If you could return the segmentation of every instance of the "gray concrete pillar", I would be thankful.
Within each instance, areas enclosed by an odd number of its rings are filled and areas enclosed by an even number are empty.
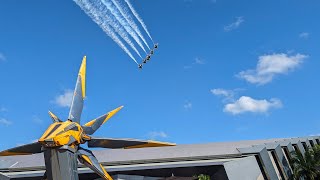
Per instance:
[[[262,173],[256,160],[255,156],[248,156],[250,157],[238,158],[240,159],[230,161],[223,164],[227,175],[229,180],[240,180],[238,179],[244,180],[248,180],[252,179],[259,180],[264,180],[263,174]]]
[[[68,150],[64,149],[45,149],[44,153],[46,169],[46,175],[48,180],[78,180],[78,174],[77,169],[78,165],[77,160],[77,156],[72,152]]]

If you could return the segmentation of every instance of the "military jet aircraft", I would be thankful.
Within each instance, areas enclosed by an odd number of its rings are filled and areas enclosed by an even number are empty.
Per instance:
[[[149,53],[146,58],[148,60],[150,60],[151,56]]]
[[[112,180],[112,178],[98,161],[91,151],[82,147],[81,144],[87,143],[88,147],[92,147],[109,148],[113,149],[118,148],[135,148],[150,147],[169,146],[173,146],[176,144],[153,141],[148,141],[129,139],[99,138],[90,136],[94,133],[105,123],[120,110],[124,107],[121,106],[105,114],[82,125],[80,125],[80,120],[86,93],[86,56],[84,56],[78,76],[68,118],[65,122],[59,119],[56,115],[49,111],[49,114],[53,121],[53,122],[39,139],[37,142],[13,148],[0,152],[0,156],[25,155],[39,153],[48,150],[72,149],[72,151],[81,163],[88,167],[106,180]],[[55,163],[55,168],[65,166],[69,166],[62,157],[56,165]],[[46,159],[51,160],[51,153],[44,153]],[[68,168],[73,168],[72,171],[77,171],[77,165]],[[49,167],[46,166],[47,172]],[[142,68],[141,64],[138,68]],[[61,178],[66,179],[67,177],[63,177]]]
[[[147,63],[147,59],[144,59],[143,62],[144,64]]]
[[[138,66],[139,69],[142,69],[143,67],[142,63],[141,65],[140,63]]]
[[[158,43],[157,43],[154,45],[154,49],[157,49],[158,47]]]

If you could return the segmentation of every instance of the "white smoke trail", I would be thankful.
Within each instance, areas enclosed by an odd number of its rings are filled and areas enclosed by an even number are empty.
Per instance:
[[[146,25],[145,24],[142,19],[136,11],[132,5],[129,0],[125,0],[125,1],[134,15],[140,23],[143,28],[146,32],[152,41],[154,43],[152,38],[148,30],[147,29]]]
[[[94,22],[100,26],[100,27],[113,41],[120,46],[131,59],[137,64],[139,63],[136,60],[127,48],[122,42],[119,38],[115,33],[111,27],[101,19],[101,16],[94,8],[90,3],[84,2],[81,0],[74,0],[74,1]]]
[[[97,12],[101,12],[102,17],[120,36],[137,54],[141,58],[142,58],[139,52],[136,48],[135,46],[129,37],[128,34],[123,28],[112,16],[113,16],[109,11],[108,9],[104,8],[105,7],[101,2],[100,0],[94,0],[96,1],[92,3],[94,7],[99,11]]]
[[[143,50],[146,54],[146,51],[142,43],[137,35],[121,15],[117,8],[115,7],[114,7],[113,3],[108,0],[102,0],[102,2],[108,9],[113,15],[119,23],[123,26],[126,31],[136,42]]]
[[[148,44],[142,34],[140,30],[132,18],[125,6],[124,6],[117,1],[119,0],[112,0],[112,2],[117,8],[121,14],[129,24],[131,27],[138,35],[142,40],[149,50],[150,50],[150,48]]]

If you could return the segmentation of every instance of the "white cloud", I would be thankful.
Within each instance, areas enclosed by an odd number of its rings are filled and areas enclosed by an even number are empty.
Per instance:
[[[161,131],[153,131],[148,133],[148,137],[151,139],[163,138],[167,138],[168,136],[165,132]]]
[[[261,100],[257,100],[247,96],[243,96],[233,103],[226,104],[224,108],[224,112],[230,113],[234,115],[251,112],[249,113],[266,113],[272,109],[280,108],[282,107],[282,103],[279,99],[275,99],[275,98],[269,100],[269,101],[265,99]]]
[[[7,126],[11,125],[12,123],[12,122],[6,119],[2,118],[0,118],[0,124]]]
[[[259,84],[261,85],[266,84],[272,81],[276,75],[281,74],[286,74],[300,66],[303,62],[308,56],[307,55],[299,54],[293,55],[291,56],[287,54],[281,53],[280,54],[276,54],[266,55],[260,56],[259,59],[256,69],[252,70],[253,69],[240,72],[237,76],[242,79],[254,84]]]
[[[6,57],[1,53],[0,54],[0,63],[2,61],[6,61]]]
[[[187,101],[186,101],[183,107],[187,110],[192,109],[192,103]]]
[[[299,37],[303,39],[308,39],[310,35],[311,34],[307,32],[303,32],[299,34]]]
[[[70,107],[71,105],[72,100],[73,96],[73,91],[69,89],[68,89],[66,90],[65,90],[63,94],[56,96],[54,100],[52,102],[61,107]]]
[[[234,95],[234,91],[233,90],[229,90],[218,88],[216,89],[214,89],[210,90],[212,94],[216,95],[217,96],[222,96],[228,99],[233,99]]]
[[[228,32],[236,29],[244,22],[244,18],[242,17],[238,17],[235,19],[237,20],[225,26],[224,27],[224,31]]]
[[[238,88],[231,90],[224,89],[220,88],[215,88],[217,89],[211,89],[210,92],[214,95],[219,97],[223,97],[223,101],[224,103],[229,102],[233,102],[235,97],[238,93],[240,91],[246,90],[244,89]]]

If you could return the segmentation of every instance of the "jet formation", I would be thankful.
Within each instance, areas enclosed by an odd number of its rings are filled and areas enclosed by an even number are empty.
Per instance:
[[[150,62],[151,57],[154,53],[155,51],[158,47],[158,42],[156,45],[155,43],[153,50],[152,48],[149,54],[148,53],[146,57],[142,62],[142,63],[138,65],[138,68],[141,69],[143,68],[143,64],[146,64],[149,60]]]

